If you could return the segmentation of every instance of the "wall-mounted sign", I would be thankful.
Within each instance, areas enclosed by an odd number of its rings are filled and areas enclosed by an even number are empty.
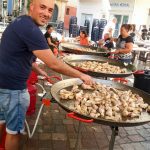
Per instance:
[[[130,4],[129,3],[125,3],[119,2],[121,3],[114,2],[109,4],[112,6],[110,7],[130,7]]]
[[[134,0],[125,0],[127,1],[123,0],[110,0],[111,11],[112,10],[116,10],[129,11],[133,11],[134,5]]]

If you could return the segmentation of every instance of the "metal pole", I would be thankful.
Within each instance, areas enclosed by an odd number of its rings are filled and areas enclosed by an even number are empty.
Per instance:
[[[81,132],[80,134],[81,126],[81,122],[79,121],[77,133],[77,138],[75,146],[75,150],[80,150],[80,143],[79,142],[80,136]]]
[[[112,133],[109,145],[109,150],[113,150],[116,136],[118,135],[118,127],[116,127],[112,126],[111,129],[112,129]]]

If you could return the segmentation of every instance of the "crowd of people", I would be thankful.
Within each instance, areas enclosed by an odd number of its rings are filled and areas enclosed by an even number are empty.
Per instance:
[[[110,51],[110,52],[111,53],[106,56],[114,55],[113,59],[114,58],[120,61],[128,63],[131,63],[132,56],[131,52],[133,48],[133,46],[136,36],[140,36],[140,40],[141,39],[145,40],[147,37],[147,40],[150,36],[150,31],[147,30],[145,25],[144,27],[143,25],[143,29],[141,30],[141,34],[138,33],[136,29],[136,25],[134,24],[123,24],[120,28],[120,34],[117,39],[113,37],[115,31],[115,27],[117,22],[117,20],[114,16],[107,24],[104,29],[103,34],[103,38],[96,42],[97,46],[103,49]],[[79,42],[80,45],[85,46],[90,46],[92,42],[88,39],[90,39],[85,30],[81,30],[79,36],[75,38],[75,41]],[[48,34],[47,35],[48,31],[47,32],[45,35],[45,37],[46,37],[50,47],[52,50],[53,52],[54,47],[58,49],[58,44],[57,47],[56,47],[55,42],[51,42],[53,41],[51,37],[47,38]],[[112,49],[116,49],[115,51],[111,52]],[[50,32],[49,33],[50,35]],[[49,40],[50,39],[52,40]],[[52,43],[54,44],[51,44]]]
[[[150,40],[150,26],[148,30],[146,26],[147,25],[143,25],[142,28],[141,33],[142,31],[141,36],[141,38],[144,40]]]

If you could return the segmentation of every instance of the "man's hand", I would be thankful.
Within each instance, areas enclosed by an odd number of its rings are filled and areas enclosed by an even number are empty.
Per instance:
[[[93,79],[92,80],[92,76],[91,78],[90,76],[85,74],[81,74],[80,78],[85,84],[92,85],[95,83]]]
[[[75,69],[62,62],[62,61],[57,59],[52,53],[50,50],[37,50],[33,51],[34,55],[43,61],[48,67],[57,72],[68,76],[76,78],[80,78],[82,80],[87,84],[91,84],[94,83],[94,82],[90,76],[86,75]]]

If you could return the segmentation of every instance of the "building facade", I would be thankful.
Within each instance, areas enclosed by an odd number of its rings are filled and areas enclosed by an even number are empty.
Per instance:
[[[122,23],[132,23],[138,25],[136,26],[145,25],[150,26],[150,0],[55,0],[55,6],[53,16],[51,21],[53,22],[64,21],[65,26],[66,30],[68,27],[70,16],[77,16],[78,20],[78,25],[83,25],[86,18],[87,19],[88,18],[92,23],[93,19],[101,19],[103,15],[105,18],[109,20],[112,16],[116,17],[118,21],[117,26],[120,27]],[[26,9],[27,1],[29,0],[0,0],[0,15],[7,15],[12,13],[13,16],[17,16],[21,13],[24,14],[26,13]],[[3,2],[7,2],[7,8],[5,12],[4,11],[3,6]]]
[[[77,16],[79,25],[83,25],[84,23],[84,21],[87,17],[92,23],[93,19],[100,19],[103,15],[108,20],[114,16],[116,17],[118,22],[117,23],[116,28],[118,28],[118,30],[123,23],[127,23],[136,24],[137,28],[138,29],[139,29],[141,25],[146,25],[148,29],[150,25],[150,0],[108,0],[110,1],[104,0],[77,0],[74,4],[73,6],[76,6],[77,10],[76,16]],[[71,1],[73,0],[69,0],[67,1]]]
[[[113,16],[115,16],[116,17],[118,22],[117,21],[117,26],[119,27],[122,25],[120,24],[127,23],[136,24],[137,28],[137,29],[142,25],[146,25],[148,27],[150,24],[150,1],[148,0],[110,0],[110,7],[111,5],[110,13],[110,17]]]
[[[143,25],[147,25],[147,27],[149,26],[150,28],[150,0],[135,0],[135,4],[133,13],[132,18],[132,23],[134,23],[138,25],[138,26]]]
[[[84,23],[87,18],[90,22],[90,28],[91,30],[92,26],[93,19],[101,19],[103,17],[107,19],[109,15],[109,13],[110,5],[109,0],[91,0],[93,1],[89,0],[78,0],[77,3],[77,11],[78,25],[80,26],[84,26]]]

